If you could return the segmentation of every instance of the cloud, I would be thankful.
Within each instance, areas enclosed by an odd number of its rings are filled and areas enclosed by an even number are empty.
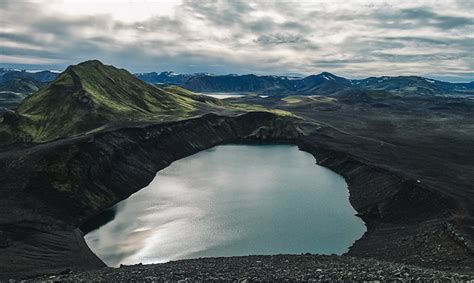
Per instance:
[[[473,20],[474,5],[469,1],[452,0],[442,1],[378,1],[374,0],[348,1],[275,1],[212,0],[206,1],[185,1],[173,4],[166,2],[166,12],[156,13],[164,2],[125,2],[121,3],[82,4],[58,1],[2,1],[0,23],[0,66],[63,69],[68,65],[93,58],[137,72],[169,70],[180,72],[244,73],[270,74],[308,74],[328,71],[351,77],[387,75],[409,75],[414,74],[440,77],[444,76],[458,80],[473,80],[474,59],[472,51],[474,45]]]
[[[258,37],[255,41],[257,44],[267,45],[282,44],[297,44],[309,42],[301,35],[295,35],[287,34],[289,35],[277,34],[271,34],[269,35],[262,35]]]
[[[404,9],[390,13],[382,13],[379,15],[380,23],[386,27],[392,27],[396,29],[405,28],[405,29],[409,28],[434,27],[443,30],[448,30],[462,28],[471,29],[474,25],[474,21],[471,15],[461,16],[443,15],[426,8],[415,8],[413,9]]]

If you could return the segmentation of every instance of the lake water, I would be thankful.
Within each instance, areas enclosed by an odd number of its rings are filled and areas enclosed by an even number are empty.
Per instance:
[[[209,93],[200,93],[198,94],[208,96],[220,99],[232,98],[236,98],[243,97],[247,94],[231,93],[224,93],[213,92]]]
[[[258,254],[301,253],[341,254],[347,251],[349,246],[365,232],[365,226],[349,203],[347,185],[341,176],[316,164],[313,156],[290,145],[222,145],[174,162],[168,167],[159,172],[150,185],[114,206],[115,216],[111,221],[86,235],[86,240],[90,248],[109,266],[116,266],[120,264],[153,263],[188,258]]]
[[[245,97],[246,96],[250,94],[246,93],[228,93],[216,92],[213,92],[209,93],[198,93],[198,94],[212,97],[220,99],[235,98]],[[262,98],[266,98],[270,96],[266,95],[258,95],[258,97]]]

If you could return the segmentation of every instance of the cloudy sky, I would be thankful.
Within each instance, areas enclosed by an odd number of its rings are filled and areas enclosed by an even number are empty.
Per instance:
[[[215,73],[299,74],[303,75],[327,71],[352,78],[387,75],[420,75],[453,81],[474,81],[474,0],[379,0],[277,1],[256,1],[234,0],[224,1],[116,0],[110,1],[50,0],[46,1],[0,0],[0,67],[62,70],[68,65],[91,59],[96,59],[137,72],[171,70],[182,73],[206,72]]]

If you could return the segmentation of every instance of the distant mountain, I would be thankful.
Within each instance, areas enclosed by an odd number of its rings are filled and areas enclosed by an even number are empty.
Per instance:
[[[47,70],[41,71],[14,70],[4,69],[0,68],[0,83],[3,82],[11,80],[15,78],[30,78],[36,81],[41,82],[50,82],[57,78],[59,74],[59,73]]]
[[[157,84],[170,84],[181,85],[185,83],[189,78],[193,76],[194,75],[186,74],[177,74],[173,72],[164,72],[160,73],[152,72],[150,73],[139,73],[135,74],[136,77],[148,83]]]
[[[177,88],[160,88],[143,82],[125,70],[104,65],[97,60],[93,60],[70,66],[50,84],[27,98],[18,106],[17,111],[10,111],[5,113],[3,122],[0,126],[0,141],[7,142],[17,139],[29,141],[46,141],[56,138],[84,133],[115,123],[137,122],[173,120],[184,118],[200,109],[209,109],[217,99],[194,95],[188,91]]]
[[[26,94],[32,93],[38,91],[38,89],[52,81],[58,77],[59,73],[54,72],[50,71],[37,71],[15,70],[0,68],[0,90],[5,91],[9,91]]]
[[[159,74],[155,73],[136,74],[137,77],[149,83],[156,84],[175,84],[196,92],[253,92],[270,95],[281,95],[298,93],[309,94],[316,92],[327,94],[343,89],[350,85],[350,81],[326,72],[318,75],[314,75],[303,78],[282,76],[258,76],[253,74],[241,75],[231,74],[227,75],[194,74],[180,75],[168,72],[163,72]]]
[[[318,75],[312,75],[301,79],[293,81],[297,87],[296,88],[296,92],[303,94],[321,94],[323,95],[335,93],[342,90],[352,87],[351,81],[346,79],[342,77],[337,76],[327,72],[324,72]]]
[[[406,76],[390,77],[384,76],[382,77],[371,77],[366,79],[354,81],[353,82],[358,88],[370,90],[382,90],[401,95],[411,94],[426,95],[439,95],[462,94],[474,94],[474,83],[452,83],[429,79],[417,76]]]
[[[200,75],[190,77],[182,86],[187,89],[198,92],[249,92],[272,93],[279,93],[284,92],[291,88],[290,83],[285,79],[275,76],[259,76],[251,74],[246,75],[226,75],[222,76]]]
[[[341,91],[350,89],[369,90],[381,90],[399,95],[453,95],[474,94],[474,82],[468,83],[451,83],[414,76],[384,77],[372,77],[360,80],[351,80],[326,72],[316,75],[312,75],[302,78],[297,77],[275,76],[260,76],[252,74],[242,75],[178,74],[167,72],[159,73],[148,73],[136,74],[136,76],[146,82],[154,84],[175,84],[196,92],[223,92],[256,93],[266,95],[328,95],[335,94]]]
[[[24,94],[29,94],[37,91],[43,86],[47,84],[48,83],[43,82],[39,82],[35,80],[30,78],[25,77],[23,78],[14,78],[10,80],[0,83],[0,91],[9,91]]]

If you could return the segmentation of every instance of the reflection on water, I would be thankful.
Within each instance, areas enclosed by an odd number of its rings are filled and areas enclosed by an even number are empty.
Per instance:
[[[155,179],[145,188],[115,206],[116,214],[113,220],[86,235],[86,241],[93,251],[109,265],[161,262],[184,258],[257,254],[296,253],[307,253],[340,254],[345,252],[351,244],[363,234],[365,227],[348,201],[348,192],[344,178],[325,168],[317,165],[312,155],[298,150],[296,146],[282,145],[253,146],[247,145],[226,145],[217,147],[177,161],[158,173]]]

